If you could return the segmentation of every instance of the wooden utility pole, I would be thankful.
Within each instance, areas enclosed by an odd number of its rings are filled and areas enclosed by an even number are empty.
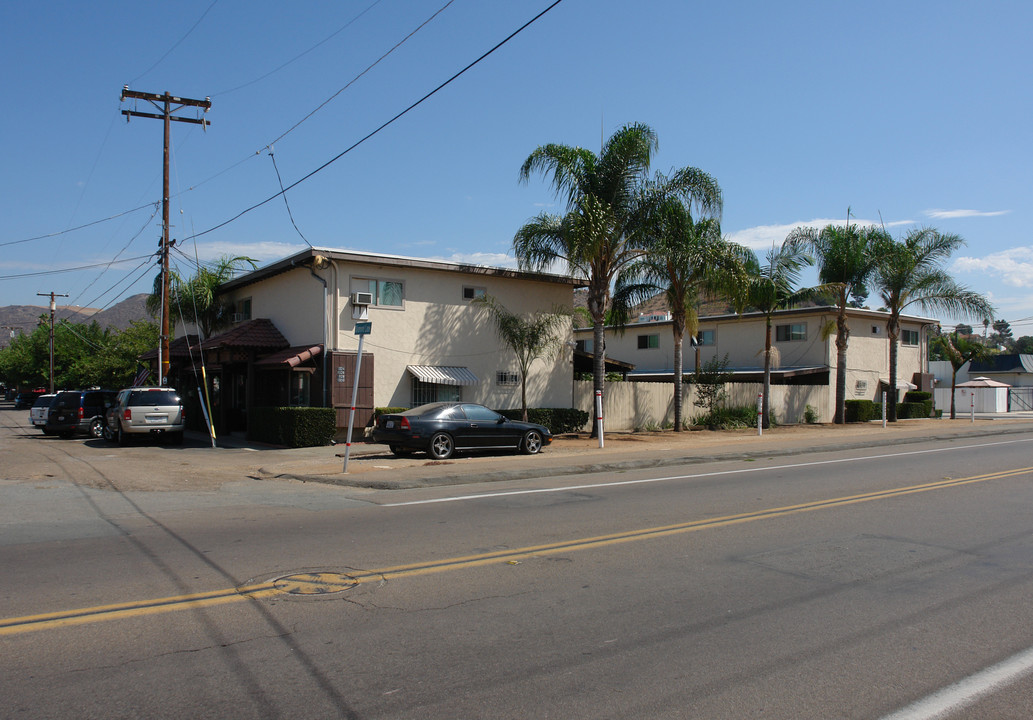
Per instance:
[[[38,296],[46,297],[49,296],[50,300],[49,354],[49,391],[52,395],[55,391],[54,372],[54,329],[56,305],[55,297],[68,297],[68,294],[56,294],[54,291],[49,293],[37,293]]]
[[[169,254],[170,250],[169,225],[169,166],[170,126],[172,121],[200,124],[204,128],[211,123],[203,118],[190,118],[177,116],[172,113],[186,106],[203,108],[206,113],[211,107],[210,97],[200,100],[171,96],[167,91],[163,94],[159,94],[131,91],[128,86],[124,86],[121,95],[122,102],[127,98],[140,99],[152,103],[161,113],[140,112],[135,110],[122,110],[128,121],[132,116],[164,120],[163,167],[163,229],[160,249],[162,288],[161,319],[161,330],[159,350],[159,385],[166,385],[169,365]]]

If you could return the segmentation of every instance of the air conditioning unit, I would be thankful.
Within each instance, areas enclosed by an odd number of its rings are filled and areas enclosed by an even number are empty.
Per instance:
[[[353,305],[371,305],[373,302],[372,292],[353,292],[351,296],[351,301]]]
[[[237,313],[232,313],[231,320],[234,323],[238,323],[244,321],[245,319],[244,313],[235,312]]]

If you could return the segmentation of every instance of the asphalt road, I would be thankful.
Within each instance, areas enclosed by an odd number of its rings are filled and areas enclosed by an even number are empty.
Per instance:
[[[50,442],[28,435],[0,411],[0,716],[15,718],[908,718],[1028,718],[1033,704],[1033,628],[1029,608],[1033,579],[1033,433],[863,450],[474,485],[392,491],[266,482],[228,482],[215,491],[124,492],[104,487],[104,472],[167,474],[176,455],[160,450],[117,455],[102,467],[84,441]]]

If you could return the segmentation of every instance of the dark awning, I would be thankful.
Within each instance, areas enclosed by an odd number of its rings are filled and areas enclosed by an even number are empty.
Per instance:
[[[269,367],[281,367],[294,368],[312,358],[317,356],[322,353],[324,346],[320,345],[291,347],[265,356],[255,362],[256,366]]]
[[[467,367],[443,366],[417,366],[411,365],[406,368],[414,377],[423,382],[434,384],[458,386],[466,386],[475,385],[480,381]]]

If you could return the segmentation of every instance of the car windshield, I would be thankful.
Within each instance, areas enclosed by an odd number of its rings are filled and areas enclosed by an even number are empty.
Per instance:
[[[131,392],[128,399],[127,404],[131,406],[147,405],[160,406],[166,406],[181,405],[181,401],[175,390],[167,390],[156,389],[152,390],[140,390]]]

